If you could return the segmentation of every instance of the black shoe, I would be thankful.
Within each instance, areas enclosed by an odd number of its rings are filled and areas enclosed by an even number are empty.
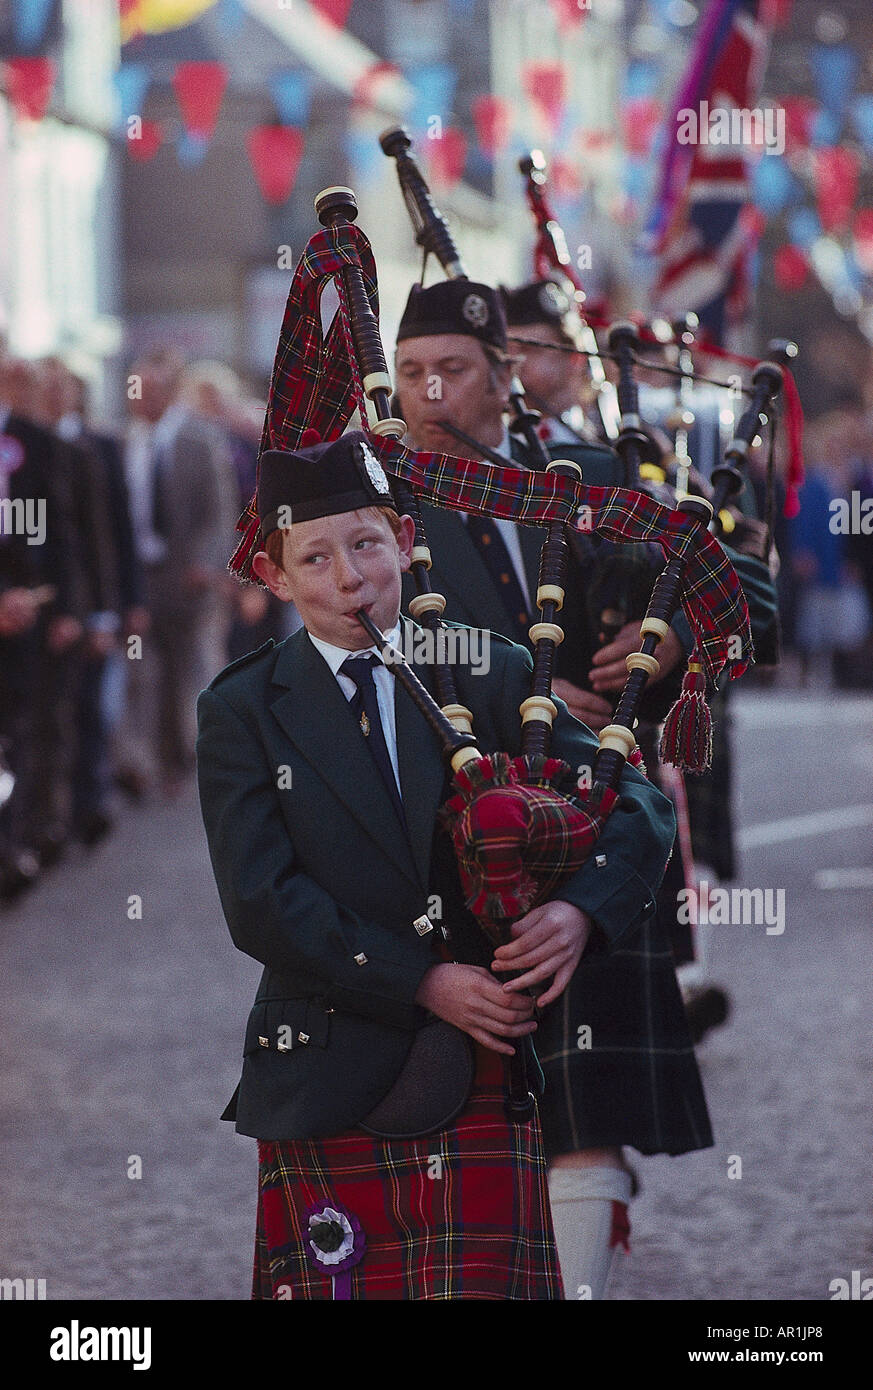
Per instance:
[[[694,991],[685,999],[685,1010],[693,1045],[697,1045],[709,1031],[723,1025],[730,1015],[730,999],[725,991],[715,986],[707,986]]]
[[[11,903],[34,885],[38,878],[40,870],[39,858],[31,850],[19,850],[0,863],[0,902]]]

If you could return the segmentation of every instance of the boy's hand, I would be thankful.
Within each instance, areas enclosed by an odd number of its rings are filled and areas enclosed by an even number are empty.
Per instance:
[[[530,997],[507,994],[500,982],[482,967],[453,963],[434,965],[424,976],[415,997],[416,1003],[464,1031],[485,1047],[508,1056],[514,1055],[515,1049],[502,1039],[521,1037],[533,1032],[537,1025],[532,1019],[533,1005]]]
[[[512,992],[520,991],[554,976],[551,987],[535,1001],[538,1007],[543,1007],[557,999],[570,981],[587,942],[592,926],[591,919],[574,905],[558,900],[554,900],[535,908],[511,926],[513,941],[496,949],[492,970],[497,971],[519,970],[523,972],[518,978],[505,983],[502,988],[512,998]]]

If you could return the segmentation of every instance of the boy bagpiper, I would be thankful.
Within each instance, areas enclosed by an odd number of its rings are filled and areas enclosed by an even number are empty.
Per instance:
[[[401,574],[410,566],[413,521],[397,515],[385,475],[361,432],[329,443],[261,454],[257,502],[262,547],[251,567],[275,595],[296,605],[305,626],[276,647],[272,642],[223,671],[199,697],[198,774],[202,812],[221,902],[234,943],[265,966],[247,1028],[242,1079],[224,1116],[259,1141],[259,1193],[253,1289],[254,1298],[561,1299],[538,1120],[514,1124],[504,1116],[503,1057],[537,1027],[527,984],[541,1006],[559,999],[583,954],[608,951],[612,897],[605,900],[593,857],[513,927],[513,947],[489,948],[463,904],[454,856],[436,815],[449,790],[436,738],[406,692],[399,689],[355,614],[362,608],[398,647]],[[475,1072],[468,1094],[449,1121],[419,1137],[386,1140],[372,1133],[365,1122],[401,1076],[419,1032],[436,1017],[474,1040]],[[597,849],[619,851],[628,880],[617,910],[626,915],[628,894],[649,901],[659,883],[673,838],[673,814],[666,799],[630,767],[621,781],[621,813],[608,819]],[[522,648],[486,632],[490,660],[481,670],[459,661],[454,674],[482,751],[520,751],[519,704],[529,691],[530,657]],[[597,741],[559,702],[552,752],[574,766],[592,763]],[[508,988],[487,967],[507,967],[506,950],[522,976]],[[442,932],[434,930],[427,908],[435,903]],[[427,663],[416,660],[418,675],[430,686]]]

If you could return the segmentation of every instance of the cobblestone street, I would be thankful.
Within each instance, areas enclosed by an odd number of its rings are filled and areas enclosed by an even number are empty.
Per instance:
[[[176,802],[126,812],[112,842],[64,862],[25,902],[1,916],[4,1156],[0,1176],[0,1276],[46,1279],[47,1298],[247,1299],[255,1213],[256,1145],[217,1120],[236,1082],[243,1025],[260,967],[235,950],[225,929],[209,865],[193,786]],[[870,867],[873,818],[873,704],[861,698],[752,692],[734,700],[743,885],[785,889],[785,933],[768,935],[764,926],[713,927],[712,977],[729,990],[734,1007],[728,1025],[706,1037],[700,1054],[717,1147],[678,1159],[635,1159],[644,1190],[631,1208],[633,1254],[617,1259],[609,1296],[615,1299],[827,1299],[831,1279],[873,1275],[871,1069],[873,894],[841,871]],[[132,894],[142,897],[142,920],[127,917]],[[127,1176],[134,1155],[142,1160],[142,1179]]]

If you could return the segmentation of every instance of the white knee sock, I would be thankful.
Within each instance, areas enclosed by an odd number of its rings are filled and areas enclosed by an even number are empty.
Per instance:
[[[613,1202],[628,1203],[631,1195],[631,1176],[626,1170],[603,1166],[552,1169],[549,1174],[549,1193],[558,1254],[566,1300],[587,1299],[603,1300],[615,1248],[610,1242],[613,1229]]]

